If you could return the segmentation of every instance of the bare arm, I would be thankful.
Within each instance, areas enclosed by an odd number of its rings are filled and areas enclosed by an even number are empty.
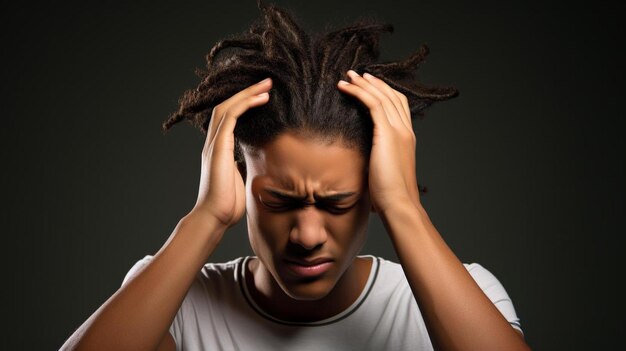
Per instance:
[[[166,334],[195,276],[215,248],[225,230],[224,226],[209,217],[193,212],[181,219],[169,239],[148,264],[115,293],[66,341],[60,350],[155,350]]]
[[[168,240],[151,261],[115,293],[85,322],[74,333],[60,349],[65,350],[171,350],[174,345],[168,330],[190,287],[195,276],[215,249],[227,228],[237,223],[245,212],[245,185],[234,161],[234,131],[237,119],[248,109],[264,104],[269,100],[269,90],[272,85],[270,80],[265,80],[240,91],[220,104],[214,107],[202,153],[201,175],[197,201],[192,211],[181,220]]]
[[[446,243],[432,224],[423,208],[407,202],[380,214],[389,233],[412,291],[422,311],[432,341],[436,350],[530,350],[521,333],[513,328],[482,290]]]
[[[434,346],[438,350],[530,350],[522,336],[518,334],[484,293],[432,224],[420,202],[415,171],[415,151],[416,141],[407,97],[389,86],[385,81],[370,74],[360,75],[351,69],[347,73],[351,81],[340,81],[337,86],[342,91],[359,99],[369,108],[374,127],[368,179],[373,208],[379,213],[391,238],[414,296],[420,307]]]

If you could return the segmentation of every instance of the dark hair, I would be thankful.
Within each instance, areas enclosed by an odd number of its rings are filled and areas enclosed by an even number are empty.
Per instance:
[[[164,133],[176,123],[186,119],[206,133],[214,107],[239,91],[267,77],[271,77],[273,82],[269,101],[263,105],[252,108],[239,117],[235,129],[235,159],[245,180],[245,163],[240,143],[251,152],[271,141],[284,132],[289,131],[329,142],[341,140],[346,146],[358,148],[365,156],[371,151],[373,124],[367,108],[358,100],[338,90],[336,84],[339,79],[350,80],[345,73],[351,68],[359,73],[368,72],[382,79],[393,88],[407,96],[412,117],[423,118],[423,111],[434,102],[449,99],[459,94],[455,87],[426,87],[415,79],[415,71],[428,53],[428,48],[423,43],[417,52],[398,62],[376,62],[379,55],[379,36],[385,32],[393,33],[393,26],[364,16],[345,28],[316,33],[311,38],[294,20],[295,16],[285,9],[257,0],[261,15],[246,32],[225,38],[214,45],[206,57],[206,70],[196,69],[196,74],[203,79],[197,87],[186,91],[179,100],[180,108],[161,124]]]

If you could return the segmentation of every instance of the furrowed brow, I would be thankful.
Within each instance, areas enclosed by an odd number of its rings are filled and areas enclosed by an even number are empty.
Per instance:
[[[296,196],[283,192],[279,191],[280,190],[266,188],[265,191],[275,197],[282,200],[289,201],[304,201],[308,198],[306,196],[302,197]]]
[[[338,193],[330,195],[324,196],[320,196],[314,195],[315,198],[320,201],[337,202],[354,195],[358,193],[355,192],[341,192],[343,193]]]
[[[306,201],[307,197],[296,196],[276,189],[266,188],[264,190],[273,196],[279,199],[289,201]],[[337,202],[354,195],[358,193],[355,192],[343,192],[325,196],[314,195],[315,199],[319,201],[333,202]]]

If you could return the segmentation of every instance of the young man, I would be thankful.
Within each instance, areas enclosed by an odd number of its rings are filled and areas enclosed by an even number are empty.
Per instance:
[[[415,85],[410,71],[425,57],[425,49],[401,63],[377,64],[376,36],[390,27],[364,22],[318,38],[312,43],[283,9],[258,3],[265,16],[242,38],[225,40],[217,44],[206,59],[208,68],[199,87],[185,93],[180,110],[165,123],[165,129],[184,118],[194,121],[206,133],[198,198],[192,210],[179,222],[169,239],[154,256],[147,256],[130,270],[121,288],[92,315],[63,346],[68,349],[103,350],[212,350],[283,350],[527,350],[512,303],[498,280],[479,264],[463,265],[441,238],[421,204],[415,173],[415,138],[411,118],[433,102],[454,96],[456,91]],[[245,214],[254,257],[244,257],[225,263],[206,263],[227,229]],[[368,219],[372,210],[382,218],[400,260],[400,264],[376,257],[358,254],[365,241]],[[244,48],[244,52],[215,60],[217,52],[228,46]],[[269,74],[272,78],[250,85],[253,80]]]

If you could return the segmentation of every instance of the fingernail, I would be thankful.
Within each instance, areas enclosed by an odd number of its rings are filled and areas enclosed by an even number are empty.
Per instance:
[[[265,83],[271,80],[270,78],[267,78],[259,82],[259,84]]]
[[[366,72],[366,73],[363,74],[363,77],[368,78],[375,78],[374,76]]]
[[[354,76],[359,76],[358,73],[351,69],[352,70],[348,70],[348,72],[347,72],[349,76],[353,77]]]
[[[342,80],[339,80],[338,84],[339,83],[341,85],[349,85],[350,83],[346,81]]]

